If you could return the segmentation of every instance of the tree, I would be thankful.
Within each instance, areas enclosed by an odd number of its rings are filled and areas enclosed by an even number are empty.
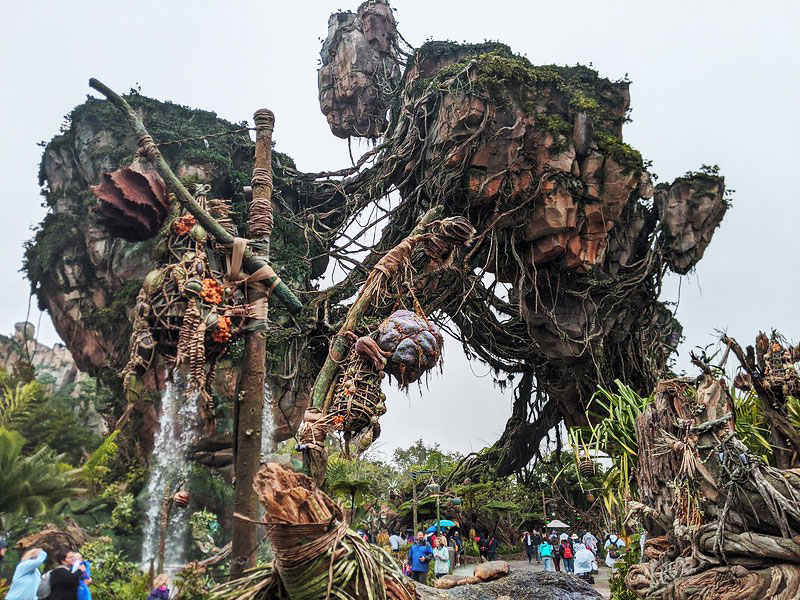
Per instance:
[[[22,450],[26,440],[17,433],[0,428],[0,508],[0,527],[7,528],[19,517],[39,517],[44,515],[61,501],[78,496],[85,491],[76,484],[77,471],[64,464],[64,456],[57,454],[47,447],[43,447],[30,456],[23,456]]]

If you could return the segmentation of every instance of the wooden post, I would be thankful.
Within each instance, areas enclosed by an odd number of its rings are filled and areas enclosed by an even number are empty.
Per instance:
[[[255,476],[260,467],[265,378],[266,346],[266,332],[259,328],[247,332],[242,363],[237,415],[235,426],[235,480],[234,511],[250,520],[233,518],[231,576],[239,576],[245,570],[256,566],[257,525],[251,521],[257,521],[259,516],[257,495],[253,487]],[[261,109],[255,112],[256,136],[255,160],[252,180],[253,188],[253,198],[251,202],[248,222],[250,238],[261,253],[261,257],[266,263],[269,251],[269,238],[272,228],[272,210],[271,206],[272,184],[271,153],[274,118],[272,111]],[[265,293],[250,287],[247,292],[250,304],[265,297]]]
[[[416,536],[418,525],[417,499],[417,490],[416,481],[415,477],[412,481],[413,485],[413,497],[412,501],[413,513],[413,535]]]

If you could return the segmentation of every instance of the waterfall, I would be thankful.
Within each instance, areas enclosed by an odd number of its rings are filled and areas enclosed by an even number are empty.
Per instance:
[[[274,422],[274,418],[272,410],[272,394],[268,379],[265,378],[262,415],[262,427],[261,450],[262,457],[275,451],[273,443]]]
[[[143,569],[148,570],[152,561],[157,568],[160,537],[160,525],[162,514],[162,502],[166,486],[173,492],[179,483],[188,477],[190,465],[187,454],[196,437],[198,429],[198,410],[196,393],[190,395],[185,381],[167,382],[162,398],[160,422],[152,455],[149,477],[146,488],[147,507],[141,561]],[[186,540],[189,532],[189,516],[186,510],[173,507],[167,529],[164,566],[164,570],[170,573],[185,563]]]

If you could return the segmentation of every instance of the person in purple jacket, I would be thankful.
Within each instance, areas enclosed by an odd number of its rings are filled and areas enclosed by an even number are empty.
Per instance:
[[[168,576],[162,573],[155,577],[153,584],[154,585],[153,589],[148,596],[147,600],[169,600]]]

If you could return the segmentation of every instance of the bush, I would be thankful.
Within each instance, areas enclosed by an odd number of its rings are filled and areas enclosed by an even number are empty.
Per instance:
[[[143,600],[149,593],[148,577],[140,571],[138,565],[124,558],[122,552],[115,551],[111,537],[101,537],[82,545],[81,552],[85,559],[91,561],[93,582],[91,586],[93,597],[99,600],[105,599],[122,600]]]
[[[633,535],[627,548],[623,549],[624,552],[618,561],[615,565],[609,581],[611,600],[638,600],[638,597],[630,590],[625,586],[625,578],[630,567],[640,561],[641,556],[639,540],[640,535]]]

